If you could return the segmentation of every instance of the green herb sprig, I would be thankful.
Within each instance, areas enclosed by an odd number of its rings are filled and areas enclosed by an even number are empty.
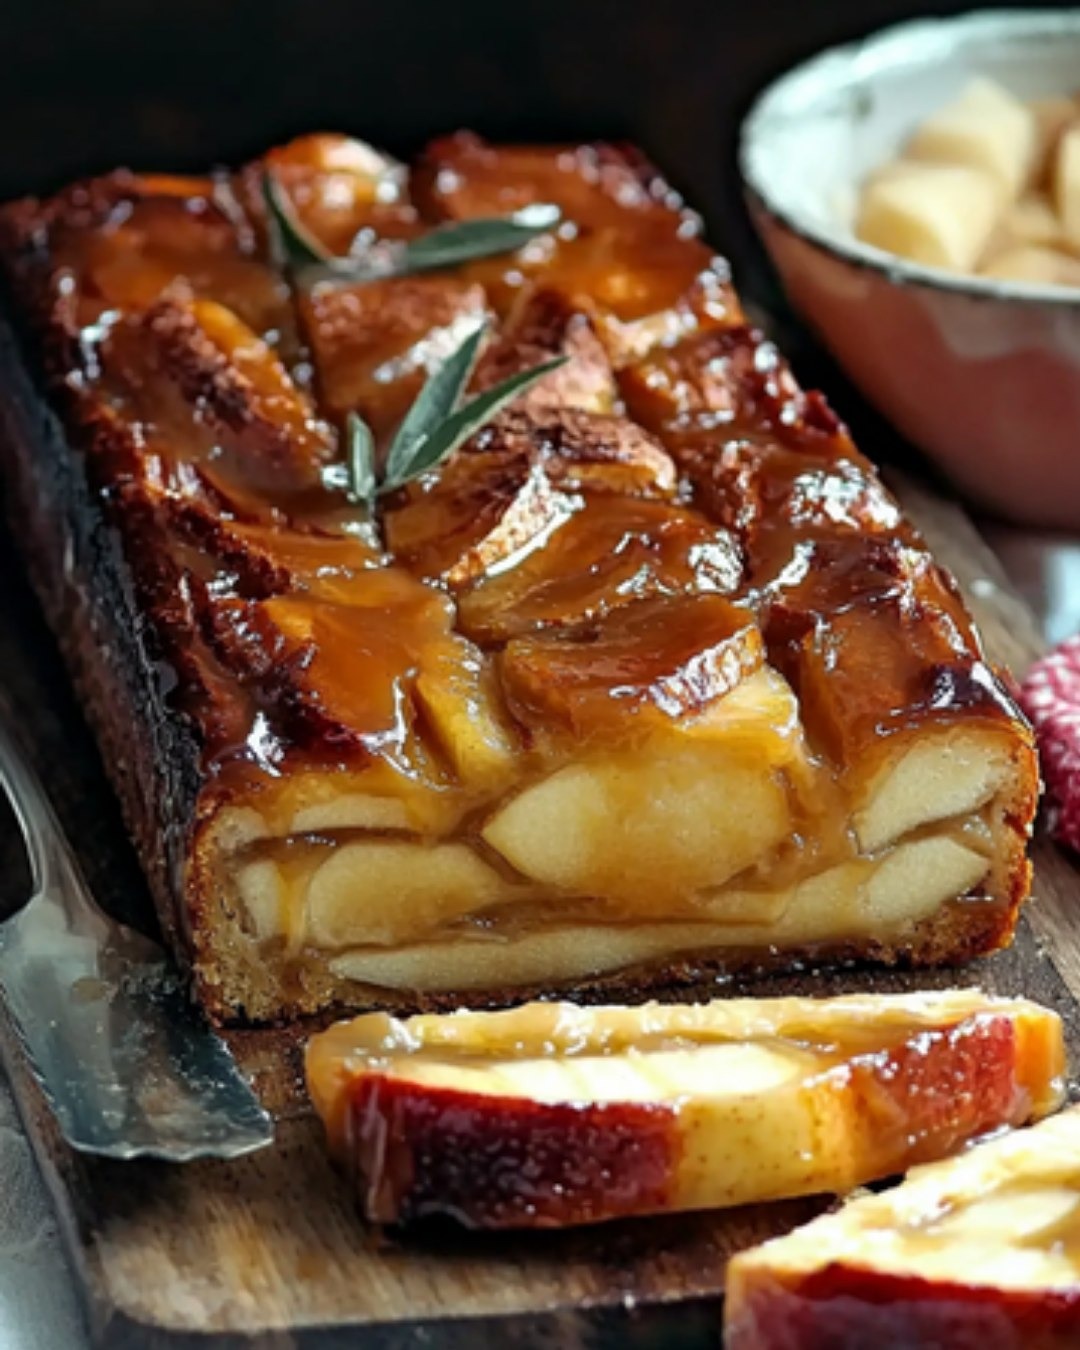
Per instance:
[[[388,450],[383,477],[378,476],[371,429],[357,413],[350,413],[347,422],[346,462],[349,498],[365,507],[369,518],[373,518],[378,497],[401,487],[439,465],[523,391],[566,362],[566,356],[558,357],[525,371],[518,372],[462,404],[463,397],[474,368],[485,330],[483,325],[476,329],[428,378],[400,426]]]
[[[562,215],[554,204],[534,204],[506,217],[479,218],[439,226],[413,240],[382,240],[372,246],[363,260],[333,255],[297,220],[277,180],[270,172],[263,173],[262,188],[274,249],[282,265],[298,280],[306,284],[311,280],[327,279],[345,282],[367,282],[456,266],[463,263],[515,251],[536,238],[556,228]]]

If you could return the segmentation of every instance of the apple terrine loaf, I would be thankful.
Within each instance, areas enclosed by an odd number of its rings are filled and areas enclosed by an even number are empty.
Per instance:
[[[190,963],[200,997],[218,1019],[274,1020],[340,1005],[398,1010],[512,1001],[541,991],[643,990],[680,979],[851,958],[923,964],[963,960],[1007,943],[1029,883],[1025,844],[1037,801],[1037,768],[1029,729],[985,659],[962,600],[819,393],[802,391],[775,347],[747,322],[697,219],[639,154],[621,147],[498,148],[461,133],[433,143],[411,170],[346,137],[303,137],[239,171],[195,179],[116,173],[0,211],[0,256],[6,292],[0,424],[15,527],[97,733],[167,929]]]

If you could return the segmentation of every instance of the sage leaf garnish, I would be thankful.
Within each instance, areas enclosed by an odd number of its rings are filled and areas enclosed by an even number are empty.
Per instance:
[[[481,393],[449,416],[415,444],[403,475],[397,483],[386,482],[386,490],[415,478],[445,460],[464,442],[490,421],[503,408],[527,388],[566,362],[567,357],[561,356],[509,377],[495,386]]]
[[[366,422],[355,411],[349,414],[346,426],[346,474],[348,498],[365,507],[369,518],[373,518],[377,497],[401,487],[440,464],[523,391],[566,362],[567,357],[560,356],[509,377],[462,404],[463,395],[471,377],[485,332],[483,324],[471,333],[428,378],[392,440],[382,478],[377,473],[374,438]]]
[[[557,227],[562,217],[558,208],[550,204],[534,204],[506,217],[480,218],[438,226],[414,240],[379,240],[364,259],[333,255],[306,230],[296,218],[276,178],[267,170],[261,183],[276,254],[289,272],[305,282],[322,279],[362,283],[457,266],[463,263],[512,252]]]
[[[554,229],[560,222],[561,212],[552,204],[535,204],[506,217],[480,218],[439,226],[419,238],[403,243],[396,263],[402,273],[449,268],[465,262],[515,251],[539,236]]]
[[[347,445],[348,494],[355,503],[364,505],[369,515],[373,512],[377,488],[377,482],[374,438],[369,426],[356,412],[350,412],[346,421]]]
[[[420,449],[445,420],[455,411],[471,376],[485,331],[482,323],[431,373],[398,429],[387,455],[385,482],[399,485],[415,475],[414,465]]]

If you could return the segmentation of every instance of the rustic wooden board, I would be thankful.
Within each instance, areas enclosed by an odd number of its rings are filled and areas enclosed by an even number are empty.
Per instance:
[[[296,1047],[250,1032],[237,1038],[237,1049],[281,1112],[277,1144],[262,1154],[231,1164],[111,1164],[74,1155],[62,1145],[8,1038],[3,1051],[43,1173],[54,1197],[96,1342],[111,1347],[181,1348],[391,1346],[718,1346],[719,1296],[728,1255],[815,1213],[820,1202],[804,1201],[734,1212],[622,1223],[576,1233],[486,1237],[436,1229],[405,1242],[364,1229],[322,1151],[318,1125],[306,1112],[295,1085]],[[12,580],[13,564],[0,547],[0,573],[8,578],[0,621],[0,668],[66,823],[98,892],[129,914],[143,910],[141,883],[91,744],[30,597]],[[1036,897],[1013,950],[964,970],[928,976],[873,975],[873,988],[892,989],[978,982],[1000,993],[1031,995],[1059,1009],[1066,1018],[1074,1060],[1080,1062],[1080,956],[1073,913],[1080,897],[1074,865],[1043,840],[1036,844]],[[1034,620],[1005,584],[999,566],[963,513],[926,489],[906,482],[901,495],[941,556],[957,573],[976,611],[993,657],[1021,671],[1041,645]],[[770,992],[815,992],[866,987],[866,974],[807,976],[767,983]],[[10,903],[18,867],[0,867],[2,899]]]

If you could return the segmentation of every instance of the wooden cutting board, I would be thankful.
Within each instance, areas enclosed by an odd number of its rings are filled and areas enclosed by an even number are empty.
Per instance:
[[[405,1242],[364,1228],[324,1154],[318,1125],[305,1110],[296,1083],[297,1049],[285,1039],[245,1032],[235,1045],[280,1117],[275,1147],[239,1162],[173,1166],[151,1163],[116,1164],[74,1155],[62,1145],[10,1038],[0,1043],[27,1128],[56,1206],[95,1342],[111,1347],[183,1348],[469,1346],[718,1346],[724,1265],[731,1253],[810,1217],[823,1203],[810,1200],[729,1212],[619,1223],[579,1232],[484,1236],[442,1229]],[[10,584],[12,561],[0,551],[0,565],[13,595],[0,612],[0,666],[61,814],[97,892],[130,914],[144,909],[141,881],[91,744],[30,597]],[[812,974],[768,983],[768,991],[819,993],[864,988],[887,990],[978,983],[998,993],[1028,995],[1058,1009],[1066,1019],[1074,1063],[1080,1065],[1080,942],[1078,873],[1051,844],[1037,842],[1035,896],[1013,949],[962,971],[920,976],[851,974],[827,978]],[[978,617],[992,658],[1021,672],[1041,646],[1035,622],[1005,583],[999,566],[963,513],[920,486],[904,483],[899,493],[940,557],[956,572]]]

